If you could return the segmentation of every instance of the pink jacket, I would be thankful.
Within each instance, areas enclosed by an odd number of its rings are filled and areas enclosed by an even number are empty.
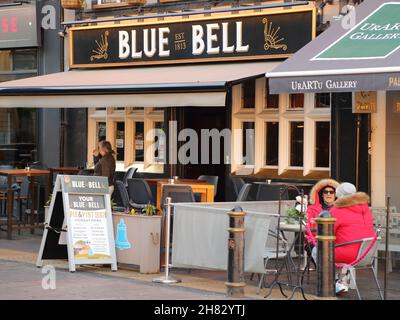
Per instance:
[[[368,206],[369,199],[368,195],[362,192],[358,192],[358,193],[337,199],[330,211],[332,215],[336,220],[334,228],[334,232],[336,237],[335,244],[376,236],[373,225],[373,217]],[[341,247],[335,249],[335,261],[339,263],[350,263],[356,260],[360,245],[361,244],[356,244],[348,245]]]
[[[319,194],[320,190],[328,186],[332,187],[332,188],[336,189],[339,184],[338,182],[332,179],[323,179],[316,183],[313,187],[311,191],[309,196],[309,200],[310,204],[307,209],[307,222],[310,229],[315,229],[316,225],[314,219],[323,211],[322,206],[320,203]],[[306,233],[306,237],[309,243],[313,243],[312,238],[316,236],[314,232],[312,237]]]

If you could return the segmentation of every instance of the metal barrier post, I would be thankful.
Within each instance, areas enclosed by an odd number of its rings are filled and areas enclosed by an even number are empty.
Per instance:
[[[336,220],[328,211],[322,211],[315,220],[317,227],[317,268],[317,296],[322,297],[336,297],[335,286],[335,266],[334,243],[335,239],[334,232],[334,224]]]
[[[232,297],[244,297],[244,288],[246,285],[244,277],[244,234],[245,230],[244,225],[244,218],[246,213],[243,211],[241,207],[235,207],[232,211],[228,212],[229,218],[229,226],[228,230],[229,234],[228,245],[228,265],[227,282],[225,283],[227,290],[227,296]]]
[[[170,197],[166,197],[165,205],[167,212],[167,217],[166,215],[167,221],[166,232],[165,243],[166,241],[165,250],[165,276],[153,279],[153,282],[160,283],[169,284],[178,283],[182,280],[169,275],[169,262],[170,240],[170,230],[171,208],[171,199]]]

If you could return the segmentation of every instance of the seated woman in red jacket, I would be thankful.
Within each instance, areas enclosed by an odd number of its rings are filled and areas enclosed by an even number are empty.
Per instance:
[[[370,237],[374,237],[375,233],[373,225],[373,217],[368,206],[369,200],[369,196],[363,192],[356,192],[355,186],[350,183],[342,183],[337,187],[336,192],[337,199],[330,211],[332,215],[336,220],[334,227],[334,232],[336,237],[335,244],[338,244]],[[356,260],[361,243],[356,243],[354,244],[342,246],[335,249],[335,261],[338,263],[350,263]]]
[[[313,187],[310,193],[309,198],[309,202],[310,204],[307,208],[307,223],[310,229],[315,229],[316,227],[314,220],[322,211],[331,209],[335,200],[335,191],[339,183],[332,179],[324,179],[317,182]],[[315,233],[306,232],[306,237],[310,245],[313,246],[315,242]]]

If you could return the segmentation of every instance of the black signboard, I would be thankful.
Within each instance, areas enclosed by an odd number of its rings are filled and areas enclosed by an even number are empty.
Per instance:
[[[285,58],[292,54],[311,41],[314,36],[314,11],[311,9],[303,10],[290,10],[271,13],[255,13],[244,15],[236,15],[232,14],[228,16],[197,19],[151,23],[121,24],[117,25],[71,28],[71,68],[112,67],[118,66],[186,63],[228,60],[257,60],[275,58]]]

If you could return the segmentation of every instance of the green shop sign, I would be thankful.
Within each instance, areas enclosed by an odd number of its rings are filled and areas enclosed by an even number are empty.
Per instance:
[[[385,3],[379,7],[354,27],[331,45],[311,60],[367,59],[376,59],[385,58],[400,48],[400,3]]]

